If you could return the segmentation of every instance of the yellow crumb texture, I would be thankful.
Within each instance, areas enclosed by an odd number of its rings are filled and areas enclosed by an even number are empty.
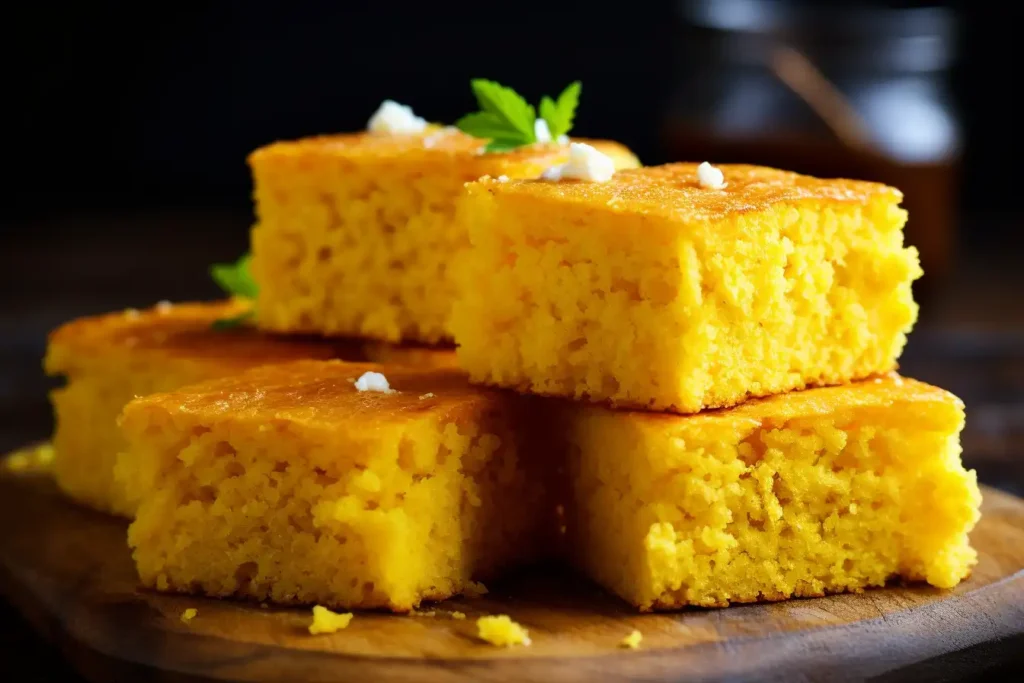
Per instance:
[[[180,620],[184,623],[188,624],[190,622],[198,615],[198,610],[195,608],[186,608],[180,616]]]
[[[623,647],[630,649],[638,649],[642,641],[643,637],[642,633],[638,630],[634,629],[631,633],[622,640],[620,644]]]
[[[531,641],[527,630],[506,615],[483,616],[477,620],[478,637],[486,642],[496,646],[505,647],[516,645],[530,645]]]
[[[453,611],[450,615],[452,619],[459,620],[466,620],[466,614],[460,611]]]
[[[136,399],[125,408],[121,424],[130,448],[124,469],[143,499],[128,535],[142,584],[153,589],[342,608],[386,608],[406,613],[424,600],[439,600],[474,588],[473,581],[536,557],[543,534],[547,494],[542,468],[546,444],[531,444],[524,406],[531,399],[469,385],[465,375],[455,370],[427,370],[336,361],[303,361],[258,369],[175,391]],[[395,393],[358,392],[350,380],[369,371],[385,373]],[[417,398],[429,390],[436,396],[428,402]]]
[[[719,607],[735,602],[771,601],[881,586],[894,576],[949,589],[967,576],[977,557],[967,538],[979,516],[980,496],[974,472],[963,470],[958,436],[964,421],[963,405],[955,396],[936,388],[892,375],[847,386],[816,389],[751,401],[733,409],[690,416],[615,412],[597,406],[582,410],[569,405],[571,506],[567,509],[569,554],[595,580],[643,610],[678,608],[687,605]]]
[[[834,384],[892,370],[918,312],[910,285],[921,273],[915,248],[903,246],[904,212],[899,191],[880,184],[846,180],[823,180],[762,167],[722,165],[727,188],[713,191],[699,187],[694,163],[619,171],[608,183],[482,180],[467,186],[456,215],[472,243],[452,269],[460,293],[451,319],[461,364],[476,381],[538,393],[612,402],[620,406],[688,413],[815,385]]]
[[[344,134],[275,143],[256,151],[248,157],[254,181],[257,222],[252,232],[253,276],[259,285],[258,324],[267,330],[357,336],[393,341],[402,339],[434,342],[451,337],[447,322],[455,290],[447,268],[453,254],[467,246],[466,232],[453,221],[455,200],[465,184],[484,175],[535,178],[547,167],[566,160],[568,146],[539,145],[499,154],[480,154],[482,141],[455,130],[431,128],[421,135]],[[621,167],[637,166],[637,161],[630,151],[615,143],[595,141]]]
[[[302,359],[326,359],[367,360],[414,367],[456,367],[455,352],[449,348],[405,345],[401,346],[358,340],[323,340],[310,337],[289,338],[267,335],[247,327],[218,331],[210,329],[214,321],[234,316],[252,307],[250,302],[236,300],[200,303],[161,304],[143,311],[132,310],[78,319],[62,326],[51,334],[44,366],[49,374],[66,376],[66,385],[50,393],[57,423],[54,439],[54,472],[58,485],[69,497],[103,511],[131,517],[137,505],[136,492],[124,486],[115,473],[117,457],[126,450],[115,420],[125,404],[134,398],[232,374],[263,365]]]
[[[322,606],[318,605],[313,607],[312,612],[312,621],[308,628],[309,633],[314,635],[323,634],[331,634],[348,627],[353,618],[353,613],[336,613]]]
[[[123,406],[133,398],[240,371],[261,364],[308,358],[350,357],[358,354],[361,347],[272,338],[247,328],[217,332],[210,328],[215,320],[230,317],[250,308],[243,300],[206,303],[163,304],[144,311],[132,310],[78,319],[55,330],[50,336],[44,367],[49,374],[66,376],[66,385],[50,393],[56,419],[54,473],[58,485],[69,497],[102,511],[131,516],[136,504],[134,492],[123,488],[115,479],[115,461],[125,447],[115,422]]]

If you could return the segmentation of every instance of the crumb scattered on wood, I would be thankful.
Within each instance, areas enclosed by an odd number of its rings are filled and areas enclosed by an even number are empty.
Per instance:
[[[621,641],[620,646],[631,649],[638,649],[643,638],[642,633],[638,630],[635,629]]]
[[[187,624],[193,620],[197,616],[198,610],[194,608],[187,608],[181,613],[180,619],[183,623]]]
[[[52,445],[48,443],[19,450],[2,459],[4,468],[12,472],[45,471],[49,469],[52,464],[54,456],[54,450]]]
[[[347,628],[353,617],[353,613],[336,613],[324,607],[317,605],[312,610],[313,616],[313,620],[308,629],[311,635],[336,633],[339,630]]]
[[[530,646],[531,642],[528,631],[519,624],[506,615],[494,615],[478,618],[477,623],[478,637],[482,640],[496,646],[505,647],[516,645]]]

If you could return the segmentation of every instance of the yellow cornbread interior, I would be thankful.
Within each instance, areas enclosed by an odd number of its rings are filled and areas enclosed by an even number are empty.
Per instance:
[[[307,339],[284,339],[268,337],[248,328],[221,332],[210,329],[213,322],[248,309],[250,304],[238,300],[201,303],[164,304],[142,311],[131,310],[76,319],[51,333],[44,365],[48,374],[65,376],[66,384],[50,393],[56,421],[54,437],[54,473],[57,484],[71,498],[102,511],[130,517],[135,509],[135,494],[116,483],[114,473],[117,454],[124,449],[124,441],[117,428],[117,416],[133,397],[164,391],[264,364],[301,358],[362,357],[362,344],[326,344]]]
[[[607,183],[484,180],[470,185],[460,204],[459,217],[473,245],[453,271],[461,283],[452,321],[461,364],[476,381],[532,392],[611,402],[620,406],[689,413],[813,385],[840,383],[893,369],[917,314],[910,283],[920,275],[917,251],[903,246],[904,213],[897,190],[869,183],[820,180],[759,167],[722,166],[728,186],[720,191],[697,187],[694,164],[674,164],[619,172]]]
[[[458,132],[433,129],[423,136],[341,135],[274,144],[254,152],[249,159],[254,179],[257,222],[252,231],[253,275],[259,285],[258,324],[268,330],[360,336],[388,341],[413,340],[431,343],[452,338],[447,324],[455,289],[447,270],[453,255],[467,245],[466,232],[453,221],[454,204],[465,183],[483,176],[536,177],[548,166],[565,160],[567,148],[549,144],[502,154],[480,154],[481,141]],[[623,168],[638,165],[635,157],[619,144],[598,142]]]
[[[602,408],[574,411],[568,471],[572,488],[566,535],[573,559],[595,580],[643,610],[676,608],[686,605],[725,606],[731,603],[813,596],[880,585],[896,576],[948,589],[967,576],[977,557],[966,536],[978,518],[980,495],[974,474],[961,467],[958,435],[964,421],[962,404],[952,395],[909,380],[888,378],[845,387],[818,389],[748,403],[734,409],[692,416],[615,413]]]
[[[117,417],[126,404],[136,396],[165,391],[208,378],[215,373],[200,373],[193,365],[168,362],[150,364],[138,363],[127,369],[123,360],[111,358],[109,366],[92,368],[89,373],[72,377],[64,387],[52,391],[50,396],[56,418],[56,428],[53,439],[55,451],[54,472],[56,481],[64,493],[76,500],[98,510],[129,517],[134,511],[133,496],[115,482],[114,471],[117,454],[124,449],[124,441],[117,427]]]
[[[383,607],[405,612],[427,599],[443,599],[463,591],[472,581],[536,556],[545,510],[545,483],[529,463],[535,448],[520,447],[527,437],[517,415],[519,398],[469,387],[461,373],[329,362],[310,362],[263,368],[240,376],[137,400],[126,406],[121,425],[131,447],[119,470],[143,498],[128,535],[142,584],[162,590],[245,597],[282,603],[314,603],[334,608]],[[368,371],[385,371],[394,393],[358,392],[351,381]]]

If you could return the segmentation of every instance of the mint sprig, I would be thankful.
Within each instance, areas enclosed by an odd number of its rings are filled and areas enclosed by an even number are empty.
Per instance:
[[[473,79],[471,87],[481,111],[468,114],[457,121],[456,126],[465,133],[488,141],[484,149],[488,152],[503,152],[536,143],[536,110],[520,95],[510,88],[486,79]],[[555,101],[546,96],[541,100],[540,108],[541,116],[546,122],[553,138],[567,134],[572,127],[581,89],[581,83],[577,81],[569,85]]]
[[[215,264],[210,267],[210,274],[213,279],[224,292],[230,295],[250,299],[256,299],[258,292],[258,287],[252,277],[250,265],[251,261],[251,255],[247,253],[240,257],[235,263],[225,264]]]
[[[253,304],[258,294],[258,286],[252,277],[250,267],[251,255],[247,253],[240,257],[235,263],[222,264],[215,264],[210,267],[210,274],[212,278],[224,292],[234,297],[250,300]],[[212,326],[214,330],[225,330],[239,327],[251,319],[255,314],[254,307],[249,310],[232,317],[215,321]]]
[[[543,97],[540,103],[539,111],[541,116],[547,123],[553,139],[566,134],[570,131],[573,125],[576,110],[578,106],[582,86],[580,81],[575,81],[563,90],[556,101],[547,96]]]

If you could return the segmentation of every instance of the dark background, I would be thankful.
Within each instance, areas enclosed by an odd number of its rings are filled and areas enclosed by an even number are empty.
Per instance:
[[[574,134],[618,139],[632,147],[647,165],[676,160],[736,161],[755,158],[753,143],[718,130],[727,117],[713,106],[739,92],[748,72],[731,61],[734,53],[675,2],[490,2],[454,3],[338,2],[18,3],[4,7],[3,159],[7,168],[0,221],[0,451],[49,434],[51,423],[40,364],[47,330],[72,317],[130,306],[218,295],[205,273],[209,262],[231,259],[246,248],[251,215],[246,153],[273,140],[362,128],[383,98],[397,99],[431,120],[449,123],[474,108],[467,81],[480,75],[510,84],[534,102],[577,78],[585,85]],[[955,36],[944,45],[957,53],[953,63],[924,77],[944,93],[940,103],[958,124],[958,151],[934,162],[952,171],[953,183],[914,190],[915,201],[932,201],[954,231],[948,270],[918,291],[923,313],[903,360],[903,372],[957,391],[969,405],[964,458],[985,482],[1021,494],[1024,485],[1024,256],[1019,92],[1021,80],[1020,31],[1010,2],[943,3],[956,11]],[[915,8],[936,3],[754,3],[767,16],[781,7],[817,7],[820,23],[766,31],[809,50],[837,83],[856,83],[863,75],[900,82],[901,73],[842,63],[858,47],[870,54],[885,52],[887,28],[850,46],[822,28],[857,25],[847,10],[860,7]],[[821,136],[805,112],[791,115],[758,103],[740,111],[767,137],[784,128]],[[776,149],[766,160],[800,169],[801,162]],[[916,224],[918,241],[941,229],[939,221]],[[747,16],[752,5],[731,0],[729,17]],[[38,647],[19,639],[9,642],[10,652]],[[849,174],[872,178],[874,172],[851,163]],[[43,666],[34,681],[60,675]],[[874,131],[885,134],[884,116]],[[897,118],[911,109],[897,106]]]
[[[586,85],[576,129],[580,134],[615,138],[631,146],[648,165],[675,160],[663,145],[658,131],[683,73],[701,65],[679,63],[691,35],[678,1],[644,0],[628,3],[377,3],[349,2],[81,3],[22,3],[7,32],[19,45],[8,70],[7,114],[13,115],[6,152],[17,172],[12,209],[21,216],[87,208],[225,207],[243,212],[248,208],[248,176],[243,157],[252,149],[277,139],[361,128],[383,98],[397,99],[431,120],[451,122],[474,107],[467,80],[483,75],[512,85],[533,101],[577,78]],[[1021,175],[1011,162],[1021,151],[1017,109],[1010,105],[1023,61],[1014,45],[1019,29],[1006,2],[823,2],[760,4],[911,8],[943,5],[958,11],[957,58],[949,76],[965,134],[964,198],[968,210],[992,211],[1016,208],[1015,183]]]

